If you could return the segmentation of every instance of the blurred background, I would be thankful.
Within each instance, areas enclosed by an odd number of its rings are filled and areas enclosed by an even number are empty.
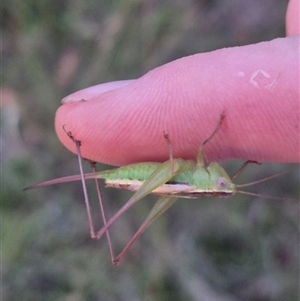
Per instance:
[[[163,0],[98,1],[64,0],[4,1],[2,7],[1,138],[1,246],[2,300],[63,300],[67,301],[88,300],[211,300],[295,301],[299,299],[299,203],[285,200],[270,200],[259,197],[235,196],[229,199],[180,200],[144,233],[120,266],[111,265],[106,239],[97,241],[90,240],[81,183],[71,183],[23,192],[24,187],[48,179],[78,173],[77,159],[61,145],[55,134],[53,125],[55,112],[64,96],[86,87],[107,81],[137,78],[155,67],[187,55],[233,46],[250,44],[285,36],[286,0]],[[111,230],[116,253],[124,246],[144,219],[156,198],[150,196],[125,214]],[[299,171],[297,165],[287,175],[253,187],[252,192],[299,199]],[[294,165],[265,164],[248,167],[238,179],[238,183],[247,183],[284,170]],[[103,195],[108,216],[112,215],[130,196],[130,192],[104,188]],[[93,183],[88,183],[94,218],[98,229],[102,225]],[[224,163],[232,175],[243,162]],[[108,168],[100,165],[98,169]]]

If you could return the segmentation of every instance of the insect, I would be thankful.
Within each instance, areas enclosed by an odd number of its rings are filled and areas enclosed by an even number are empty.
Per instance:
[[[218,124],[210,136],[204,141],[199,149],[196,162],[173,157],[173,148],[168,133],[164,132],[163,135],[167,143],[169,150],[169,160],[163,163],[150,162],[146,163],[137,163],[106,171],[96,172],[95,163],[91,162],[94,173],[84,174],[82,164],[82,159],[80,150],[81,142],[75,139],[71,132],[66,132],[76,145],[80,170],[80,175],[70,176],[47,181],[25,188],[25,190],[66,182],[78,180],[82,181],[83,189],[89,224],[90,234],[93,239],[99,239],[106,233],[111,259],[113,264],[119,264],[123,259],[131,246],[148,227],[155,220],[161,215],[179,198],[185,198],[192,199],[204,197],[228,197],[238,193],[252,195],[259,195],[254,193],[238,190],[238,188],[248,186],[268,180],[288,172],[288,170],[270,177],[250,183],[242,185],[237,185],[232,182],[250,162],[259,164],[258,162],[249,160],[245,162],[232,178],[226,172],[219,164],[214,162],[208,163],[204,153],[204,147],[213,137],[221,126],[225,116],[224,111],[220,116]],[[117,257],[114,256],[109,230],[110,226],[124,213],[132,206],[144,197],[150,193],[161,195],[157,201],[143,223],[128,243]],[[104,179],[107,186],[135,191],[133,195],[121,209],[107,221],[102,201],[98,179]],[[95,179],[103,222],[104,226],[96,233],[94,229],[86,186],[85,179]]]

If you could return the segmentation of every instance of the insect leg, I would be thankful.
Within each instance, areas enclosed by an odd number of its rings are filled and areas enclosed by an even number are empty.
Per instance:
[[[170,165],[171,173],[172,175],[176,174],[174,172],[174,165],[173,148],[171,142],[169,138],[169,136],[167,132],[163,131],[163,135],[168,145],[169,151],[169,155]]]
[[[207,159],[203,151],[204,145],[210,141],[220,128],[225,117],[225,112],[223,111],[220,116],[218,123],[216,127],[209,137],[206,139],[204,141],[199,149],[199,151],[197,157],[197,161],[198,165],[203,166],[203,167],[207,165]]]
[[[69,137],[74,143],[76,147],[77,154],[80,172],[85,201],[86,208],[87,212],[91,238],[95,239],[96,237],[93,222],[91,212],[88,195],[86,185],[83,169],[82,162],[82,158],[80,149],[81,143],[81,141],[75,139],[71,132],[66,130],[64,124],[63,128],[66,133]]]
[[[218,123],[216,127],[209,137],[202,143],[202,147],[207,143],[210,141],[220,128],[225,117],[225,112],[223,111],[220,116]]]
[[[177,199],[176,197],[165,196],[161,196],[157,201],[144,222],[121,252],[115,259],[113,263],[115,264],[119,264],[123,259],[132,245],[140,236],[151,224],[154,220],[155,220],[169,208]]]
[[[231,180],[233,180],[245,169],[248,164],[253,163],[260,165],[262,163],[260,163],[256,161],[250,160],[248,160],[243,163],[243,164],[231,178]]]
[[[101,193],[100,187],[99,180],[98,178],[95,178],[95,183],[98,197],[100,209],[104,226],[106,226],[107,221],[106,217],[103,203],[103,199]],[[114,263],[114,256],[112,244],[110,234],[108,228],[106,231],[106,235],[108,243],[109,250],[112,263]],[[96,162],[93,162],[89,161],[90,164],[92,168],[92,170],[95,174],[97,172],[96,167]]]
[[[149,194],[158,187],[164,184],[170,180],[173,176],[170,171],[169,165],[169,161],[166,161],[159,166],[145,181],[142,185],[127,202],[116,214],[107,221],[106,226],[102,227],[97,233],[97,239],[99,239],[105,232],[115,221],[133,205],[144,197]],[[187,170],[191,167],[191,162],[187,161],[184,161],[180,159],[174,159],[174,170],[176,175]]]

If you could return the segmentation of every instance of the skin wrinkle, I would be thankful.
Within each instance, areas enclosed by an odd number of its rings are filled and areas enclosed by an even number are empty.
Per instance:
[[[203,99],[202,95],[193,95],[193,89],[188,89],[184,87],[185,82],[182,83],[181,78],[177,86],[178,92],[178,96],[182,99],[191,100],[193,101],[179,103],[180,107],[184,108],[184,107],[188,106],[188,112],[184,112],[189,116],[183,120],[182,116],[177,116],[179,120],[182,121],[182,126],[186,128],[186,132],[190,133],[189,135],[190,139],[187,139],[185,135],[179,138],[180,144],[178,148],[184,154],[184,150],[189,147],[189,144],[193,144],[195,149],[195,156],[192,158],[195,159],[198,149],[210,133],[209,133],[216,125],[218,121],[208,119],[209,113],[210,110],[205,110],[205,107],[203,107]],[[201,78],[198,83],[198,90],[205,92],[212,88],[206,88],[209,79]],[[222,102],[215,97],[214,98],[214,93],[210,93],[211,95],[210,103],[212,107],[218,102]],[[200,128],[198,128],[197,119],[199,118],[203,118],[203,112],[205,112],[205,120],[203,120],[204,125]],[[201,74],[201,68],[197,68],[194,72],[196,77]],[[178,111],[179,115],[180,115],[183,110],[179,109]],[[206,147],[212,146],[213,140]],[[220,108],[219,116],[223,110]],[[199,112],[199,115],[195,115],[195,112]],[[199,135],[203,137],[199,140]],[[190,58],[196,56],[196,55],[188,57]],[[214,75],[211,72],[210,76]],[[188,83],[185,84],[189,87]],[[196,140],[199,143],[195,143]]]
[[[143,104],[142,106],[140,101],[136,105],[135,111],[127,110],[126,108],[126,112],[122,115],[126,116],[126,120],[130,120],[126,126],[129,128],[134,128],[136,124],[144,124],[143,132],[142,130],[140,133],[140,139],[136,140],[134,135],[129,134],[126,140],[126,147],[138,151],[140,146],[139,145],[144,143],[148,138],[146,134],[148,129],[152,129],[152,123],[155,123],[155,119],[159,119],[156,114],[152,116],[156,118],[154,118],[150,119],[144,114],[144,109]],[[159,106],[159,99],[160,98],[156,97],[157,101],[153,101],[150,105],[151,106]],[[142,99],[148,95],[138,95],[141,94],[137,89],[137,94],[136,99]],[[153,149],[150,149],[143,153],[146,157],[149,152],[151,154],[153,151]],[[138,114],[135,112],[139,112]]]
[[[285,38],[259,44],[220,50],[184,58],[155,69],[124,87],[98,95],[92,101],[64,106],[58,109],[56,119],[56,129],[59,137],[68,148],[74,151],[74,147],[60,127],[67,122],[76,139],[85,139],[82,148],[83,156],[88,157],[92,154],[94,160],[115,165],[122,165],[147,159],[163,161],[167,159],[166,144],[160,133],[167,124],[175,152],[180,156],[193,159],[199,147],[208,134],[209,129],[214,127],[223,108],[226,112],[226,129],[223,125],[216,137],[208,144],[206,149],[211,160],[239,158],[249,159],[249,155],[257,156],[261,161],[294,162],[300,156],[294,154],[297,147],[299,116],[294,113],[299,112],[299,91],[294,87],[298,87],[299,75],[294,63],[298,58],[294,51],[290,50],[291,56],[284,55],[290,49],[298,46],[299,38]],[[273,90],[255,88],[249,82],[251,74],[259,69],[265,70],[273,78],[278,78]],[[284,122],[279,120],[288,120],[291,125],[283,130]],[[290,146],[285,154],[281,152],[286,143]],[[249,140],[250,135],[258,135],[256,140]],[[245,73],[244,78],[236,75],[241,71]],[[172,84],[168,79],[168,74],[172,74]],[[222,63],[222,72],[220,72],[218,61]],[[284,101],[289,94],[289,105]],[[264,55],[256,55],[255,52],[264,52]],[[87,137],[79,137],[82,133]]]
[[[154,93],[152,96],[153,101],[150,103],[148,103],[150,112],[154,111],[158,113],[154,114],[152,119],[147,118],[143,112],[141,107],[141,113],[135,122],[136,124],[143,123],[144,125],[144,131],[146,132],[155,126],[160,129],[157,133],[159,140],[163,141],[166,145],[166,154],[168,154],[167,145],[164,140],[163,135],[163,130],[169,132],[170,124],[175,120],[181,120],[172,114],[173,108],[173,101],[166,102],[167,105],[161,102],[161,99],[166,99],[173,94],[168,91],[173,88],[163,84],[170,79],[162,76],[156,76],[155,71],[153,72],[149,72],[150,74],[145,75],[144,80],[151,76],[155,77],[156,81],[152,90]],[[149,149],[149,156],[154,150]],[[144,137],[147,141],[148,135],[145,134]],[[145,120],[141,117],[145,117]],[[155,144],[153,147],[155,148]]]

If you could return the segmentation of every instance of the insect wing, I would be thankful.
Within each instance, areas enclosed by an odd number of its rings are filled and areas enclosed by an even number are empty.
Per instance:
[[[71,175],[73,176],[68,176],[54,179],[45,181],[43,182],[32,185],[23,189],[24,191],[27,190],[43,187],[57,184],[76,181],[82,180],[81,179],[80,175]],[[85,177],[86,179],[86,174]]]
[[[170,161],[167,161],[160,165],[149,177],[128,201],[107,223],[103,228],[101,228],[97,234],[98,240],[112,224],[124,213],[132,206],[137,202],[150,193],[158,187],[168,182],[171,178],[184,171],[189,169],[192,163],[191,161],[187,161],[180,159],[175,159],[173,163],[174,164],[173,169],[173,174],[171,171],[170,165]]]
[[[173,177],[179,174],[184,171],[189,169],[190,165],[190,162],[179,159],[175,159],[174,162],[173,174],[171,171],[170,165],[170,161],[167,161],[162,164],[156,168],[156,170],[150,175],[148,179],[146,179],[139,189],[135,193],[128,202],[132,200],[133,204],[144,197],[149,194],[154,190],[167,182]]]

